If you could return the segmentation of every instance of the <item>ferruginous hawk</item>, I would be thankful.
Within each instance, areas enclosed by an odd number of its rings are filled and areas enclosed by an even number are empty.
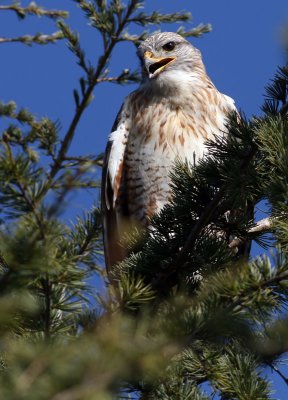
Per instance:
[[[125,255],[119,243],[126,221],[147,226],[150,217],[159,212],[171,196],[170,175],[176,159],[194,163],[202,157],[205,151],[205,141],[225,132],[225,125],[227,114],[235,109],[234,101],[229,97],[219,92],[206,74],[200,51],[178,34],[170,32],[162,32],[149,37],[137,48],[142,67],[143,78],[139,88],[126,98],[118,115],[109,138],[104,161],[102,189],[102,206],[104,218],[104,243],[106,263],[108,271],[114,263],[122,260]]]

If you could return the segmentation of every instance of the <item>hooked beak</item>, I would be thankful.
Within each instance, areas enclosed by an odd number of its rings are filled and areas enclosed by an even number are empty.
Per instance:
[[[173,63],[176,59],[176,57],[158,58],[154,57],[152,52],[146,51],[144,54],[144,59],[146,68],[148,72],[149,78],[153,78],[157,75],[169,65]]]

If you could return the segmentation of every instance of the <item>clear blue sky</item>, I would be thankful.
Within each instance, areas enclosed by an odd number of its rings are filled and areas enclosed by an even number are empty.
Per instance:
[[[212,24],[213,30],[200,39],[191,39],[192,43],[201,50],[208,73],[219,90],[235,99],[237,106],[249,116],[260,113],[260,107],[263,102],[264,87],[273,76],[277,66],[286,62],[280,42],[281,27],[288,18],[288,0],[243,0],[239,1],[225,0],[146,0],[145,11],[159,10],[166,12],[187,10],[193,14],[193,25],[203,22]],[[26,47],[18,44],[0,44],[1,57],[0,101],[15,100],[19,106],[28,108],[40,117],[44,115],[61,122],[64,133],[73,115],[74,103],[72,92],[78,85],[78,79],[82,73],[63,41],[55,45]],[[104,84],[95,90],[95,100],[90,106],[81,122],[69,155],[97,154],[104,150],[105,144],[116,114],[124,97],[136,87],[132,85],[123,87],[110,84]],[[69,23],[79,31],[82,43],[92,61],[96,60],[99,53],[100,41],[94,31],[87,26],[87,22],[72,0],[38,0],[41,5],[51,8],[61,8],[70,11]],[[16,36],[28,33],[45,32],[53,32],[55,28],[50,20],[29,17],[21,23],[13,13],[0,12],[0,36]],[[138,63],[134,46],[130,44],[121,44],[115,53],[111,63],[111,74],[113,75],[125,68],[137,69]],[[88,194],[75,198],[70,206],[79,213],[86,208],[90,208],[95,199],[92,194]],[[275,397],[282,400],[288,398],[288,389],[277,380]],[[161,30],[176,30],[178,25],[162,25]],[[23,1],[27,5],[30,1]]]

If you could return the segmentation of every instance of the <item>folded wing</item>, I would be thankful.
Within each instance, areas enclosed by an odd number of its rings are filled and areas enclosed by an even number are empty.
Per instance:
[[[104,158],[102,176],[102,192],[101,200],[103,217],[104,247],[106,266],[108,272],[115,263],[122,260],[125,256],[124,252],[119,243],[121,236],[121,221],[124,217],[127,206],[125,202],[124,173],[124,161],[126,146],[128,138],[130,126],[129,99],[128,97],[119,112],[111,132],[106,149]]]

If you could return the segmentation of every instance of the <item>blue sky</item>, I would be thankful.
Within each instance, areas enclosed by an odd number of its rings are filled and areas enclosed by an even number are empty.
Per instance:
[[[286,62],[280,39],[281,28],[288,18],[288,0],[243,0],[239,1],[225,0],[146,0],[145,11],[159,10],[165,12],[188,10],[192,13],[194,26],[200,23],[211,23],[213,30],[200,39],[191,39],[192,43],[201,50],[208,73],[219,90],[235,99],[238,108],[245,112],[247,116],[260,113],[260,107],[263,102],[264,87],[273,76],[277,66]],[[0,99],[4,101],[15,100],[19,106],[28,108],[39,117],[46,116],[61,122],[63,135],[70,122],[74,111],[73,89],[78,86],[78,80],[82,73],[64,42],[54,45],[29,47],[17,44],[1,44],[0,83]],[[103,151],[111,126],[125,96],[137,86],[119,86],[108,84],[103,84],[96,89],[94,102],[90,106],[81,122],[70,151],[70,155],[98,154]],[[61,8],[70,11],[69,24],[79,31],[82,44],[93,63],[101,50],[97,34],[88,26],[86,20],[72,0],[38,0],[41,5],[51,8]],[[55,28],[52,21],[32,17],[20,22],[14,14],[6,12],[0,12],[1,36],[16,36],[28,33],[45,32],[53,32]],[[111,62],[111,76],[127,68],[134,69],[138,67],[138,61],[135,55],[135,47],[131,44],[121,44],[115,52]],[[74,213],[81,213],[83,209],[90,208],[95,200],[95,193],[73,198],[70,205]],[[287,388],[277,380],[276,389],[276,397],[280,399],[288,398]],[[162,25],[161,30],[176,30],[179,25]],[[156,28],[150,27],[151,32]],[[23,1],[27,5],[30,1]]]

